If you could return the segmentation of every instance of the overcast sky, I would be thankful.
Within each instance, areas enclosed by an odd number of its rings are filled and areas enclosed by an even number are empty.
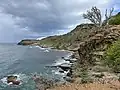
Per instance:
[[[102,13],[104,12],[107,7],[108,9],[115,6],[116,12],[119,10],[120,0],[114,0],[116,1],[110,0],[0,0],[0,42],[17,42],[21,40],[21,39],[30,38],[36,38],[43,37],[51,35],[59,34],[63,34],[68,32],[73,29],[76,25],[81,23],[84,22],[88,22],[84,20],[83,21],[82,15],[86,10],[91,8],[93,6],[97,6],[100,10],[101,8]]]

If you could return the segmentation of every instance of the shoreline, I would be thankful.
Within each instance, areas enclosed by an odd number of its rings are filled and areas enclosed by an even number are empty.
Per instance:
[[[64,79],[64,82],[61,82],[61,80],[57,82],[53,81],[52,82],[52,86],[48,88],[51,88],[57,85],[63,85],[69,83],[71,80],[72,82],[72,76],[71,78],[72,73],[70,72],[72,69],[74,62],[72,65],[70,62],[71,60],[72,59],[76,61],[78,59],[74,58],[73,59],[74,52],[72,51],[62,49],[62,50],[50,48],[49,47],[45,48],[41,47],[37,45],[30,45],[28,46],[33,46],[42,48],[43,49],[47,49],[45,50],[49,49],[57,51],[64,51],[70,53],[67,55],[63,56],[62,55],[60,59],[61,61],[64,60],[64,62],[59,63],[54,66],[55,67],[58,69],[60,75],[61,74],[65,74],[61,76],[63,77],[62,78]],[[40,77],[42,76],[38,76],[34,78],[35,84],[36,82],[36,87],[41,90],[43,89],[40,88],[41,84],[44,84],[44,82],[41,82],[40,84],[40,80],[44,80],[45,79],[45,82],[47,82],[49,81],[44,78]],[[64,69],[69,69],[67,71]],[[62,71],[59,71],[60,68]],[[45,85],[41,87],[47,86]],[[56,62],[57,64],[57,59]],[[67,62],[68,62],[70,63],[66,63]],[[67,66],[70,65],[69,67]],[[53,84],[54,82],[54,86]]]

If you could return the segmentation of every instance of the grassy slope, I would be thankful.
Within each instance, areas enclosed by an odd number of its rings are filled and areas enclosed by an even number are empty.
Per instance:
[[[82,25],[78,25],[75,29],[68,33],[64,35],[58,36],[51,36],[41,40],[40,43],[40,45],[45,46],[56,47],[54,48],[61,49],[72,49],[78,46],[78,42],[79,43],[84,40],[85,40],[85,39],[88,35],[93,29],[94,28],[92,24],[80,24]]]
[[[95,31],[95,26],[94,28],[92,24],[87,25],[89,24],[80,24],[82,25],[78,25],[75,29],[68,33],[64,35],[58,36],[51,36],[41,40],[39,43],[40,45],[49,47],[53,47],[59,49],[70,49],[68,50],[75,49],[77,46],[78,48],[79,43],[83,41],[87,38],[87,35],[88,37],[91,31]],[[120,23],[120,13],[118,13],[118,14],[112,17],[109,22],[110,25],[119,25]]]
[[[111,18],[109,22],[110,25],[119,25],[120,23],[120,11],[119,13]]]

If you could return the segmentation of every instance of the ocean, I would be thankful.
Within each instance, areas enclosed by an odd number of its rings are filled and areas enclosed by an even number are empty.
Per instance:
[[[61,57],[66,57],[70,55],[70,53],[65,51],[52,50],[52,49],[47,48],[47,49],[39,47],[40,46],[21,46],[14,44],[0,44],[0,90],[35,90],[35,83],[32,79],[32,77],[34,74],[38,74],[50,79],[51,78],[60,79],[61,76],[60,75],[54,68],[54,70],[51,68],[47,68],[46,66],[54,65],[55,64],[59,64],[64,62],[65,61],[61,60]],[[18,77],[22,82],[20,86],[12,87],[14,86],[7,85],[6,81],[6,77],[9,75],[17,75]]]

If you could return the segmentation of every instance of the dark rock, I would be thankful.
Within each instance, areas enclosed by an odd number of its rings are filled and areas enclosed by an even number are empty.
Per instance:
[[[68,61],[71,63],[73,63],[77,60],[71,59],[67,59],[63,57],[62,58],[63,60]]]
[[[13,85],[19,85],[20,83],[20,81],[13,81],[13,83],[12,81]]]
[[[70,77],[66,77],[68,76],[62,78],[64,79],[64,80],[68,82],[71,82],[71,84],[74,80]]]
[[[65,71],[67,71],[71,69],[71,67],[65,66],[57,66],[60,68]]]
[[[7,79],[7,83],[13,82],[17,80],[17,76],[8,76]]]
[[[8,76],[7,79],[7,83],[11,83],[11,81],[13,85],[19,85],[20,83],[20,81],[17,81],[17,76]]]
[[[64,71],[63,70],[59,70],[60,73],[64,73]]]
[[[62,65],[50,66],[45,66],[49,68],[51,67],[52,68],[59,68],[63,70],[63,71],[67,71],[73,68],[70,67],[72,66],[68,64],[60,64]]]
[[[71,69],[70,69],[66,76],[71,77],[72,77],[72,73],[73,73]]]

